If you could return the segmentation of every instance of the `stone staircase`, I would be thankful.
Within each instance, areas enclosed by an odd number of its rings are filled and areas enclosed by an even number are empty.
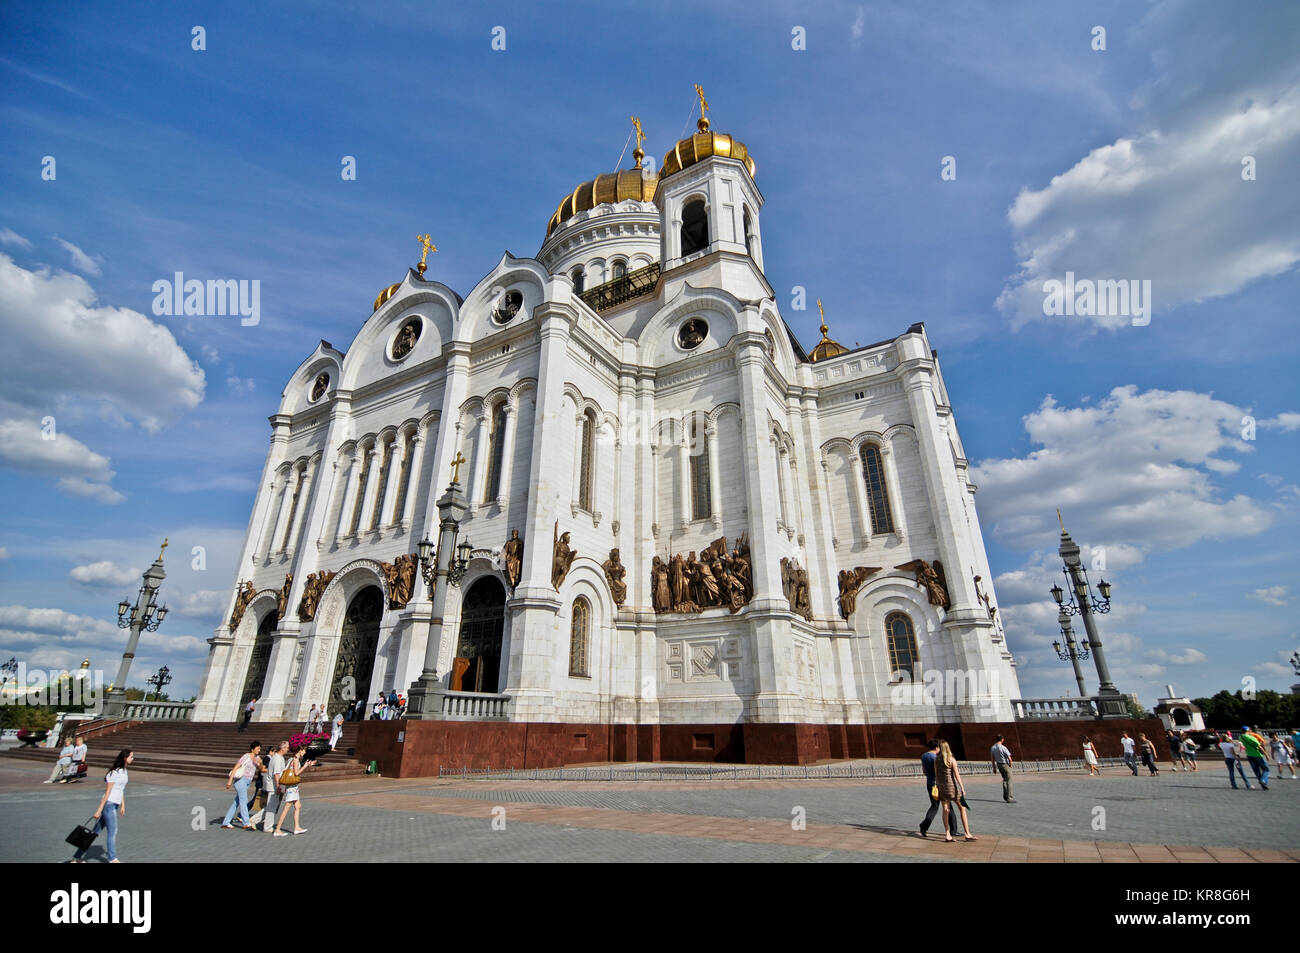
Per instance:
[[[244,733],[237,732],[238,723],[122,722],[97,729],[95,725],[87,726],[89,780],[98,782],[121,748],[130,748],[134,751],[133,770],[163,772],[167,774],[224,779],[238,759],[254,741],[261,742],[265,756],[272,746],[302,731],[302,722],[284,723],[252,722]],[[326,755],[305,775],[308,781],[339,780],[364,777],[367,765],[354,757],[359,723],[344,723],[342,737],[334,752]],[[7,751],[9,757],[40,761],[51,768],[58,755],[58,749],[23,746]]]

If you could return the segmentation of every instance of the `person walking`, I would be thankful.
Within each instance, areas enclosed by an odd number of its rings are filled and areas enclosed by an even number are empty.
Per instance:
[[[390,720],[396,719],[400,705],[398,695],[395,689],[391,689],[387,701],[387,711],[386,718]]]
[[[1181,738],[1178,733],[1171,728],[1166,732],[1166,742],[1169,747],[1171,760],[1174,772],[1177,772],[1179,764],[1183,762],[1183,756]],[[1184,770],[1186,770],[1186,766],[1184,762]]]
[[[1149,768],[1149,776],[1154,776],[1159,774],[1159,770],[1156,763],[1156,750],[1154,744],[1148,739],[1144,733],[1139,733],[1138,740],[1138,747],[1141,754],[1142,763]]]
[[[920,835],[924,838],[928,836],[928,831],[941,804],[937,794],[935,764],[940,746],[940,741],[932,739],[928,742],[928,750],[921,756],[921,763],[926,787],[926,791],[930,804],[928,811],[919,826]]]
[[[308,718],[303,730],[303,734],[309,734],[313,732],[313,729],[318,717],[318,708],[316,704],[313,704],[308,716]]]
[[[1010,751],[1003,744],[1004,736],[1000,734],[996,736],[995,744],[991,747],[991,759],[995,769],[1002,777],[1003,798],[1005,803],[1016,803],[1012,793],[1012,759]]]
[[[1249,726],[1243,726],[1240,740],[1245,749],[1246,756],[1259,783],[1262,790],[1268,791],[1269,773],[1268,763],[1265,756],[1265,749],[1266,741],[1262,736],[1251,730]]]
[[[1234,773],[1234,766],[1248,790],[1251,788],[1238,755],[1238,747],[1230,732],[1221,736],[1218,746],[1223,754],[1233,789],[1238,789]]]
[[[1290,778],[1294,780],[1296,776],[1294,764],[1284,737],[1281,733],[1274,733],[1270,738],[1270,746],[1272,755],[1277,767],[1278,779],[1286,778],[1282,770],[1284,766],[1290,768]]]
[[[331,751],[334,751],[336,746],[342,735],[343,729],[344,716],[340,713],[333,718],[329,747]]]
[[[306,745],[301,745],[295,750],[278,780],[284,787],[283,803],[274,833],[275,837],[288,836],[281,828],[291,806],[294,816],[294,835],[305,834],[308,830],[300,826],[300,813],[301,797],[298,783],[304,771],[314,765],[316,761],[309,761],[303,764],[301,760],[306,750]],[[287,777],[291,783],[284,783]]]
[[[117,827],[120,819],[125,817],[124,791],[129,779],[127,768],[133,760],[133,750],[122,748],[105,776],[106,790],[93,816],[96,821],[94,829],[97,834],[101,830],[107,830],[107,857],[109,863],[118,863],[116,844]],[[72,862],[83,863],[88,848],[79,848],[74,854]]]
[[[1130,769],[1133,776],[1138,775],[1134,740],[1124,731],[1121,736],[1121,743],[1123,750],[1123,759],[1126,766]]]
[[[41,783],[50,784],[63,777],[71,767],[73,754],[75,746],[70,736],[61,749],[53,770],[48,779]]]
[[[1187,732],[1182,732],[1182,750],[1185,767],[1190,766],[1190,770],[1194,773],[1198,771],[1197,754],[1197,744]]]
[[[1098,760],[1095,746],[1088,736],[1083,736],[1082,745],[1084,760],[1090,776],[1099,776]]]
[[[229,791],[234,784],[235,797],[221,825],[221,829],[233,829],[232,821],[238,811],[244,830],[254,830],[249,815],[249,791],[250,785],[258,772],[260,744],[254,741],[250,746],[248,752],[240,758],[229,773],[225,787]]]
[[[977,839],[971,832],[965,802],[964,784],[955,758],[947,741],[941,741],[935,764],[936,791],[942,807],[946,842],[953,842],[950,817],[954,810],[960,813],[961,825],[965,831],[964,840],[973,841]]]
[[[281,741],[268,759],[268,768],[263,781],[266,793],[266,801],[262,821],[262,830],[266,833],[273,833],[276,821],[276,812],[283,807],[284,789],[279,780],[286,767],[286,759],[289,749],[289,741]]]
[[[253,714],[258,698],[254,698],[244,707],[243,720],[238,730],[241,733],[246,730]]]

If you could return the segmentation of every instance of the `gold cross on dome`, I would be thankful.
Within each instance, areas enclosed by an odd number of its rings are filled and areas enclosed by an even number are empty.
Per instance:
[[[818,298],[816,301],[819,311],[820,321],[821,323],[820,330],[824,338],[828,331],[828,327],[825,321],[824,312],[821,300]]]
[[[706,118],[706,113],[710,107],[706,99],[701,85],[697,83],[694,87],[698,97],[701,111],[701,118]]]
[[[639,148],[646,137],[643,131],[641,122],[639,118],[640,117],[632,116],[631,121],[635,129],[636,135],[636,147]]]
[[[428,233],[424,235],[417,235],[417,239],[420,243],[423,249],[418,267],[418,271],[422,275],[426,268],[426,260],[429,252],[436,252],[437,248],[431,242],[431,237]]]
[[[450,462],[453,469],[453,481],[454,485],[459,483],[459,467],[467,462],[462,453],[458,450],[456,457]]]
[[[168,539],[169,538],[165,538],[162,544],[159,555],[158,560],[161,562],[165,550],[169,544]]]

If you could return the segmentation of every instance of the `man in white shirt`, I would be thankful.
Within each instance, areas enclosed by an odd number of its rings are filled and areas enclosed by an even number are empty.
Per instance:
[[[304,727],[304,733],[312,733],[315,724],[319,717],[319,708],[314,703],[309,713],[308,719]]]
[[[1233,789],[1239,789],[1234,774],[1234,769],[1240,773],[1247,790],[1252,788],[1245,774],[1241,756],[1244,752],[1238,750],[1237,745],[1232,738],[1231,733],[1227,733],[1220,741],[1219,746],[1223,754]]]
[[[70,738],[61,749],[59,757],[49,778],[42,783],[49,784],[53,783],[68,771],[72,763],[75,746]]]
[[[996,769],[1002,777],[1003,783],[1003,798],[1006,803],[1016,803],[1012,793],[1011,765],[1012,759],[1010,752],[1003,743],[1004,737],[999,734],[996,738],[995,743],[991,749],[991,759]]]
[[[1130,769],[1134,777],[1138,775],[1135,747],[1135,742],[1126,732],[1122,732],[1121,741],[1123,752],[1123,759],[1125,763]]]

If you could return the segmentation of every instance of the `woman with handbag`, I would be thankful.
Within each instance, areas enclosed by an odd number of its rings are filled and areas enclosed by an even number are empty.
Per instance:
[[[964,783],[948,742],[941,741],[938,756],[935,763],[935,773],[937,794],[942,806],[942,814],[945,832],[945,841],[951,843],[954,839],[951,832],[952,824],[950,813],[954,808],[960,812],[961,824],[966,833],[964,838],[967,842],[978,839],[971,833],[965,800]]]
[[[300,826],[300,796],[299,785],[302,773],[317,762],[309,761],[303,764],[301,760],[306,750],[306,745],[301,745],[293,751],[290,761],[278,780],[284,790],[284,802],[277,821],[274,837],[287,836],[289,834],[280,829],[291,805],[294,813],[294,827],[293,834],[303,834],[308,831]]]
[[[1084,735],[1082,742],[1082,748],[1085,762],[1090,776],[1099,776],[1098,760],[1095,746],[1088,736]]]
[[[250,784],[257,775],[260,763],[260,744],[253,741],[247,754],[243,755],[229,773],[225,787],[229,790],[233,783],[235,790],[235,797],[222,822],[221,829],[233,829],[232,821],[238,811],[244,830],[255,830],[249,815],[250,798],[249,794]]]
[[[124,792],[128,779],[127,766],[133,761],[133,751],[122,748],[105,777],[106,790],[93,816],[95,823],[92,833],[96,834],[101,830],[107,830],[107,855],[109,863],[118,863],[116,848],[116,835],[119,818],[125,817]],[[74,853],[72,863],[84,863],[84,856],[91,844],[87,842]]]

